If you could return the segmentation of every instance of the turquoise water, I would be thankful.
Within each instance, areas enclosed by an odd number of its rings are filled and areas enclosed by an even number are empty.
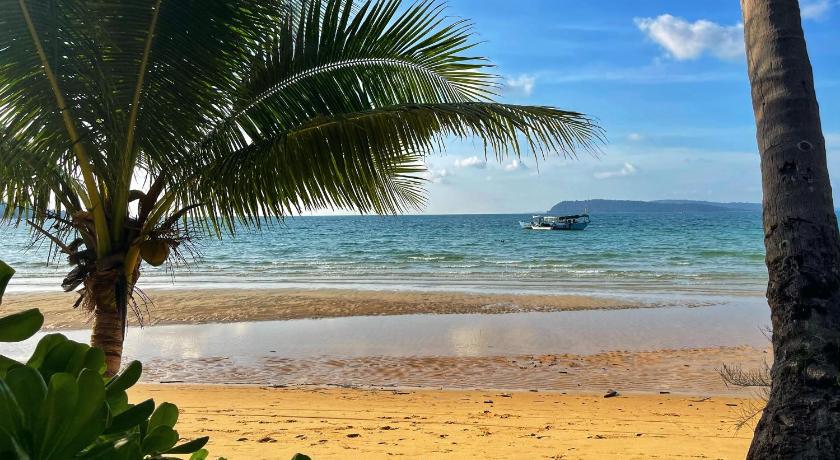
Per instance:
[[[196,242],[200,257],[184,267],[144,268],[140,285],[146,288],[315,287],[565,293],[634,293],[663,294],[684,292],[716,294],[761,294],[767,281],[760,213],[731,212],[713,213],[595,214],[589,227],[583,232],[537,232],[519,229],[517,221],[529,219],[528,215],[376,216],[311,217],[291,218],[257,232],[242,232],[221,241],[208,238]],[[62,261],[49,264],[47,246],[29,248],[29,232],[0,226],[5,244],[0,247],[0,257],[19,270],[11,290],[56,290],[67,268]]]

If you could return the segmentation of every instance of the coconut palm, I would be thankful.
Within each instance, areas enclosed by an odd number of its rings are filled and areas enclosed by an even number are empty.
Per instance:
[[[144,261],[154,266],[178,257],[193,232],[220,237],[241,227],[258,227],[272,216],[292,216],[304,210],[331,208],[355,209],[363,213],[393,213],[423,205],[423,157],[439,150],[448,139],[475,136],[482,139],[488,156],[559,153],[569,156],[600,141],[601,130],[583,114],[551,108],[493,103],[496,81],[488,71],[488,61],[469,55],[474,45],[469,22],[447,18],[434,0],[405,5],[399,0],[364,2],[337,0],[0,0],[0,200],[9,204],[5,217],[31,223],[37,237],[48,238],[72,266],[62,288],[80,293],[77,303],[94,313],[92,343],[106,351],[110,373],[119,368],[126,318]]]
[[[747,55],[762,172],[766,260],[769,276],[767,295],[772,321],[773,360],[769,397],[755,433],[747,459],[840,459],[840,301],[840,236],[830,181],[818,102],[797,0],[741,0]]]

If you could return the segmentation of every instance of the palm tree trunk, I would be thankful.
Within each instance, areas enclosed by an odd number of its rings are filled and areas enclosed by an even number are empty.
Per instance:
[[[123,302],[118,301],[120,294],[119,284],[120,284],[119,270],[110,270],[92,275],[85,283],[86,294],[93,305],[94,321],[91,338],[91,346],[98,347],[104,351],[106,360],[106,375],[111,376],[116,374],[120,368],[123,347],[126,317],[125,296],[123,291]],[[122,307],[117,307],[121,303]]]
[[[772,319],[774,360],[771,372],[772,382],[768,403],[757,426],[748,459],[840,458],[840,311],[840,241],[826,162],[825,146],[811,68],[803,33],[798,0],[742,0],[749,73],[761,161],[766,259],[769,275],[767,294]]]
[[[119,371],[123,349],[124,333],[124,315],[117,309],[115,304],[110,305],[97,306],[94,312],[94,321],[91,338],[91,346],[98,347],[104,351],[106,360],[106,376],[113,376]]]

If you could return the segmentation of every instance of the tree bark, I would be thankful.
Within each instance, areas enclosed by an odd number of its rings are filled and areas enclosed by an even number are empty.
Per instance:
[[[840,241],[826,162],[825,142],[823,137],[811,66],[807,52],[797,0],[742,0],[749,73],[761,161],[766,262],[769,274],[767,293],[772,318],[774,361],[771,371],[772,381],[768,403],[757,426],[748,459],[840,459],[840,282]]]
[[[131,291],[120,290],[120,271],[112,269],[107,271],[94,273],[85,283],[86,296],[89,296],[88,302],[92,303],[94,316],[94,321],[91,338],[91,346],[101,348],[105,354],[106,364],[106,376],[114,376],[120,369],[126,323],[127,293]],[[121,303],[122,307],[118,307]]]
[[[94,321],[91,338],[91,346],[100,348],[104,351],[106,362],[106,376],[112,376],[119,372],[123,350],[124,332],[124,315],[117,309],[115,304],[98,306],[94,311]]]

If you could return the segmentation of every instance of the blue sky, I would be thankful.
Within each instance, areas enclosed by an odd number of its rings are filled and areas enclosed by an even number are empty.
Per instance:
[[[761,200],[759,162],[745,61],[739,2],[731,0],[656,1],[596,0],[587,2],[563,0],[449,0],[448,14],[473,20],[480,45],[477,52],[492,59],[505,83],[501,99],[505,102],[546,105],[585,112],[597,118],[606,131],[609,141],[599,159],[584,155],[573,161],[554,157],[536,164],[531,160],[485,163],[479,143],[453,143],[445,154],[429,157],[428,213],[526,212],[544,210],[557,201],[596,198],[631,199],[686,199],[757,202]],[[833,178],[840,177],[840,162],[831,155],[840,148],[840,0],[801,0],[804,22],[829,149],[829,162]]]

